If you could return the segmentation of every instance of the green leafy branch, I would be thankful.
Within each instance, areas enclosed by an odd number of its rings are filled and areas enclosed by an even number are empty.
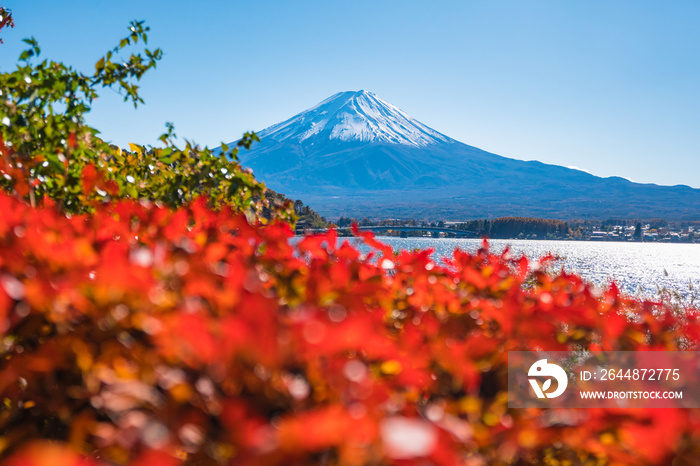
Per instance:
[[[176,207],[204,195],[213,206],[229,205],[248,214],[251,220],[281,219],[293,223],[296,219],[291,201],[275,196],[266,199],[266,187],[238,164],[237,153],[239,148],[249,148],[259,138],[253,133],[248,133],[232,148],[222,144],[221,155],[206,147],[202,148],[188,141],[182,150],[175,145],[176,136],[173,123],[166,123],[166,132],[159,139],[166,147],[160,148],[130,144],[129,151],[107,143],[98,137],[99,131],[87,125],[84,117],[101,88],[109,87],[116,90],[136,107],[144,101],[139,94],[138,81],[163,58],[162,49],[146,49],[149,28],[141,21],[131,21],[129,34],[96,62],[94,75],[84,74],[62,63],[46,60],[34,63],[42,52],[35,38],[24,39],[29,48],[20,54],[17,69],[0,75],[0,187],[36,205],[50,198],[68,212],[91,211],[98,205],[116,198],[147,199]],[[123,60],[120,55],[126,48],[140,45],[144,47]]]

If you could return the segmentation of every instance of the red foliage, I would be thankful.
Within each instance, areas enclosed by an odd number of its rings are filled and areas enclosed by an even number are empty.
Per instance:
[[[601,296],[578,276],[548,273],[520,257],[493,254],[486,244],[474,254],[458,250],[447,264],[433,263],[429,251],[398,253],[362,232],[366,254],[338,239],[334,231],[290,242],[293,233],[286,224],[250,225],[245,218],[226,209],[212,211],[200,201],[176,211],[132,201],[108,205],[92,215],[67,217],[52,208],[35,209],[0,193],[0,330],[2,334],[0,373],[0,449],[8,464],[81,464],[332,464],[575,464],[687,462],[697,457],[700,440],[696,410],[563,410],[507,409],[507,351],[539,349],[672,350],[696,347],[700,332],[697,311],[679,315],[664,306],[623,297],[614,286]],[[100,182],[86,166],[83,183]]]

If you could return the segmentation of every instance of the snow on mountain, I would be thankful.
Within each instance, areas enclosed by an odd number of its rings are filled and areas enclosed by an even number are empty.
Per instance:
[[[479,218],[503,216],[530,216],[552,218],[641,218],[700,219],[700,190],[682,186],[671,187],[634,183],[617,177],[601,178],[582,171],[538,162],[517,160],[490,153],[452,139],[426,126],[372,93],[364,91],[338,93],[309,109],[259,132],[261,142],[237,153],[242,165],[253,170],[256,177],[272,189],[304,202],[324,215],[332,216],[430,218]]]
[[[374,142],[381,142],[419,147],[448,142],[452,140],[412,118],[396,107],[378,97],[373,93],[363,90],[337,93],[314,107],[302,112],[283,122],[272,126],[260,132],[259,136],[264,139],[270,139],[281,142],[286,141],[303,142],[313,137],[329,140]]]

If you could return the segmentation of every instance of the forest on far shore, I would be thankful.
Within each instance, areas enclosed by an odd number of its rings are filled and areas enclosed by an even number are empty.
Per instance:
[[[542,239],[632,241],[696,242],[700,237],[697,233],[700,229],[700,222],[684,221],[669,221],[662,219],[636,220],[620,219],[594,220],[564,220],[523,217],[504,217],[492,219],[478,219],[461,222],[451,221],[424,221],[397,219],[382,220],[365,218],[360,220],[347,217],[342,217],[331,224],[343,229],[355,223],[361,226],[381,226],[442,228],[473,232],[475,236],[497,239]],[[426,236],[427,231],[416,230],[403,233],[406,236],[413,237]],[[401,231],[389,231],[381,234],[389,236],[399,236]]]

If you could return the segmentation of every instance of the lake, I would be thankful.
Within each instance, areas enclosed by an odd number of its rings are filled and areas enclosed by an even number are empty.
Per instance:
[[[611,280],[615,281],[620,289],[629,294],[648,297],[658,296],[658,289],[665,288],[677,291],[686,298],[697,294],[700,289],[700,244],[652,243],[591,242],[577,241],[498,240],[490,240],[491,247],[499,253],[508,245],[514,256],[525,254],[528,258],[535,259],[551,252],[561,258],[556,266],[578,274],[587,280],[601,286],[606,286]],[[480,247],[482,240],[476,239],[423,238],[378,237],[379,240],[390,245],[395,249],[433,248],[435,259],[451,256],[455,248],[474,251]]]

